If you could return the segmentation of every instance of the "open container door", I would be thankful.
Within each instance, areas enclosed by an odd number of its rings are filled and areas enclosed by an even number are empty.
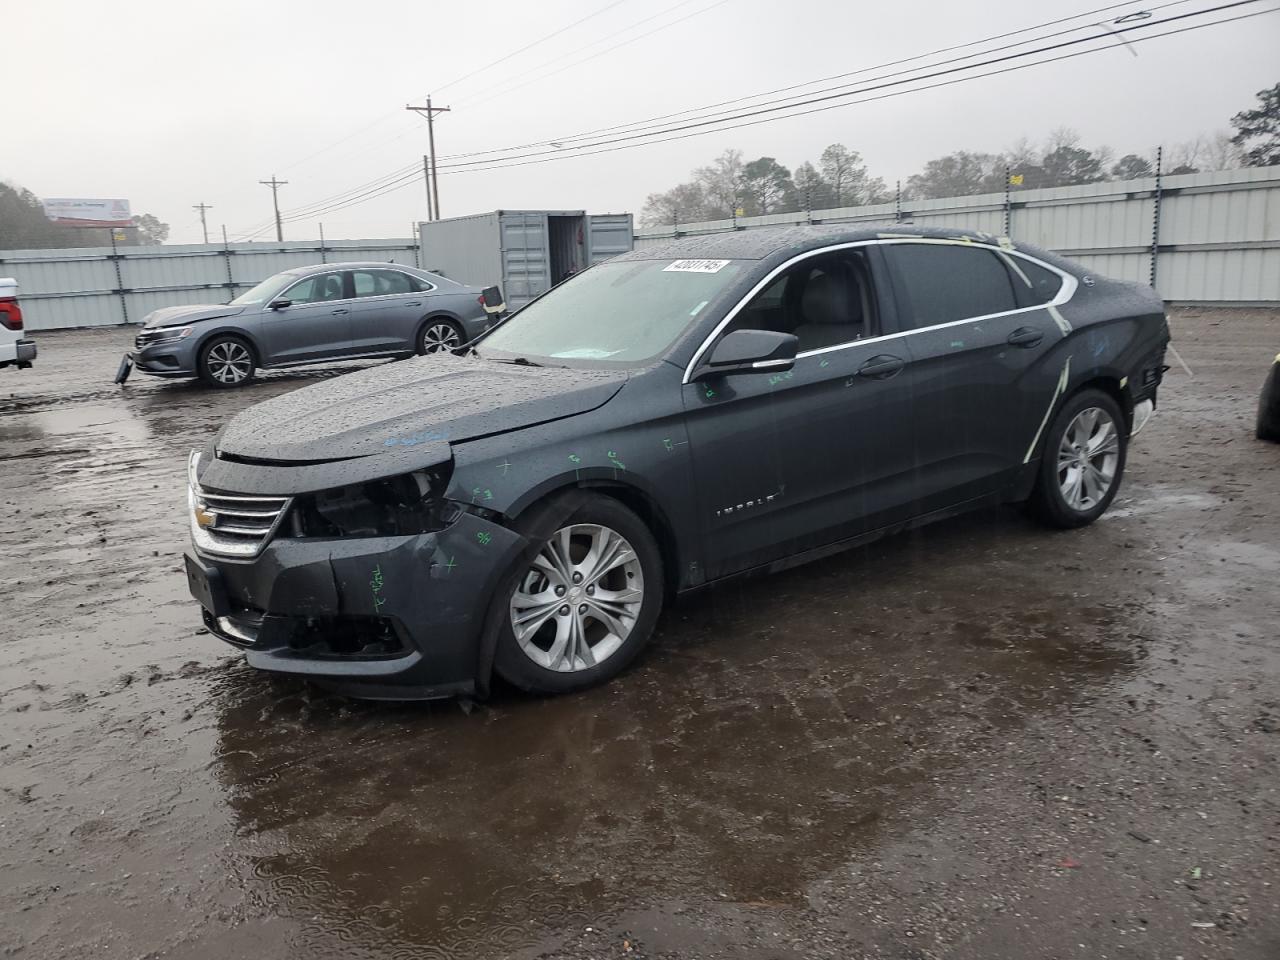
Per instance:
[[[634,233],[631,214],[588,215],[587,244],[588,265],[593,265],[618,255],[632,250]]]
[[[515,310],[549,289],[551,283],[548,241],[548,219],[545,213],[503,211],[500,222],[502,262],[506,301],[509,308]]]

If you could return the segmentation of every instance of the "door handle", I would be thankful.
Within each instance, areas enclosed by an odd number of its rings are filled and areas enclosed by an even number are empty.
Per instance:
[[[406,304],[408,306],[416,307],[421,305],[421,301],[414,301]]]
[[[1040,343],[1043,338],[1043,332],[1031,327],[1021,327],[1011,333],[1007,339],[1007,344],[1025,348],[1030,348],[1035,346]]]
[[[900,358],[890,355],[878,355],[869,359],[858,368],[856,375],[872,379],[882,380],[889,379],[897,375],[906,366],[905,361]]]
[[[340,315],[349,313],[349,308],[337,308],[331,311],[333,315]]]

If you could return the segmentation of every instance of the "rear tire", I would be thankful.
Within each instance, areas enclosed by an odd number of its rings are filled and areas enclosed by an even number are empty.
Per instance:
[[[219,388],[238,387],[254,378],[256,363],[253,348],[243,338],[232,335],[219,335],[213,337],[201,347],[197,367],[199,375],[207,384]]]
[[[611,679],[629,664],[649,641],[663,604],[664,578],[660,550],[651,532],[633,512],[612,498],[589,493],[568,515],[554,522],[554,532],[517,560],[495,593],[495,617],[499,624],[494,666],[501,677],[516,687],[541,694],[559,694],[583,689]]]
[[[461,346],[466,341],[461,327],[453,321],[443,317],[435,317],[427,320],[420,329],[417,340],[417,354],[422,355],[451,352]]]
[[[1128,425],[1119,405],[1109,394],[1097,389],[1086,389],[1068,398],[1053,418],[1045,435],[1036,485],[1030,500],[1032,511],[1047,525],[1065,529],[1076,528],[1092,523],[1107,509],[1119,489],[1127,455]]]
[[[1280,355],[1272,365],[1260,396],[1255,432],[1257,439],[1275,442],[1280,442]]]

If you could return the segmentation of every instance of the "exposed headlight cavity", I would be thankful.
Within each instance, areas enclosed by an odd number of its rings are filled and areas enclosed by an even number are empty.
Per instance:
[[[424,470],[389,478],[351,484],[297,498],[295,503],[293,529],[296,536],[309,537],[354,536],[402,536],[441,530],[455,521],[461,512],[458,506],[444,500],[442,496],[448,478],[439,470]]]

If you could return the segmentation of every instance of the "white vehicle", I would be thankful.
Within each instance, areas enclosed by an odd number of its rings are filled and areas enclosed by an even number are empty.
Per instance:
[[[34,341],[23,336],[23,316],[17,300],[18,282],[12,278],[0,278],[0,367],[15,365],[18,369],[29,368],[37,354],[37,347]]]

